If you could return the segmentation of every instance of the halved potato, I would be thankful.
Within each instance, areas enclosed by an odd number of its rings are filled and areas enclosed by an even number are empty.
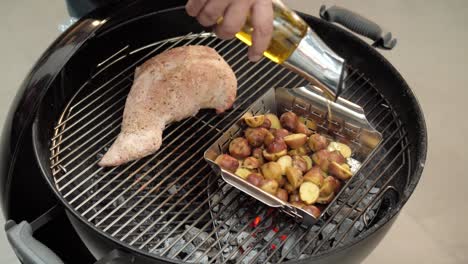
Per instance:
[[[306,161],[307,167],[307,171],[311,169],[313,165],[313,161],[312,160],[309,156],[305,155],[300,156]]]
[[[328,204],[334,199],[335,195],[336,194],[332,192],[332,193],[328,194],[330,195],[324,196],[319,196],[319,197],[316,202],[316,203],[321,204]]]
[[[235,172],[235,174],[243,179],[247,179],[248,176],[253,172],[248,169],[244,168],[238,168]]]
[[[252,157],[247,157],[243,162],[242,166],[246,168],[251,170],[256,169],[258,169],[262,164],[262,162],[258,159],[254,157],[250,156]]]
[[[300,156],[307,155],[309,153],[309,149],[305,146],[307,145],[304,145],[296,149],[291,149],[293,150],[288,151],[288,155],[293,156],[297,156],[295,155]]]
[[[291,184],[294,189],[296,189],[302,184],[303,180],[302,171],[295,167],[288,167],[286,170],[286,174],[289,184]]]
[[[219,165],[222,168],[231,172],[235,172],[239,166],[239,161],[233,157],[227,154],[221,154],[215,159],[215,163]]]
[[[336,150],[340,152],[343,156],[344,158],[348,158],[351,156],[352,152],[351,148],[347,145],[343,143],[333,141],[328,145],[327,150],[331,152]]]
[[[275,129],[279,129],[282,128],[279,118],[275,115],[275,114],[269,113],[265,115],[265,118],[269,119],[270,123],[271,123],[270,127]]]
[[[257,173],[252,173],[248,175],[246,181],[254,185],[255,186],[260,187],[263,182],[264,178],[261,174]]]
[[[264,122],[265,118],[265,116],[263,115],[258,115],[256,116],[249,116],[244,118],[245,123],[250,127],[254,128],[262,126]]]
[[[275,196],[278,189],[279,186],[277,181],[270,179],[265,179],[262,183],[260,187],[263,190]]]
[[[264,149],[263,154],[264,158],[269,161],[276,161],[281,157],[287,154],[287,151],[285,150],[275,153],[270,153],[265,150]]]
[[[285,155],[281,157],[277,160],[277,162],[281,167],[282,171],[282,175],[285,175],[286,173],[286,168],[287,168],[292,166],[292,160],[291,156],[287,155]]]
[[[290,148],[295,149],[296,149],[304,145],[307,141],[307,136],[304,134],[299,133],[295,134],[292,134],[284,137],[284,140],[285,142]]]
[[[276,197],[285,202],[288,202],[288,192],[285,190],[280,188],[277,190]]]
[[[306,125],[299,121],[298,122],[296,125],[296,127],[294,131],[296,133],[301,133],[306,135],[309,136],[313,133],[312,132],[309,128],[308,129]]]
[[[328,144],[328,142],[327,138],[317,133],[312,135],[311,135],[308,140],[308,145],[312,151],[318,151],[327,148]]]
[[[315,203],[319,197],[320,191],[319,187],[316,185],[310,182],[306,182],[302,183],[299,189],[299,195],[302,201],[308,205]]]
[[[281,170],[281,166],[276,162],[269,162],[261,166],[261,171],[263,175],[266,179],[272,179],[278,182],[278,184],[282,177]]]
[[[347,164],[340,165],[339,163],[335,162],[331,162],[328,169],[329,169],[329,173],[339,179],[344,181],[350,179],[352,176],[352,174]]]
[[[326,175],[319,167],[315,166],[307,172],[303,177],[304,181],[312,182],[313,183],[320,187],[323,185]]]

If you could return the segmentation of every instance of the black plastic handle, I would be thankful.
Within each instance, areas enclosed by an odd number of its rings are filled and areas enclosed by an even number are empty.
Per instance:
[[[397,39],[392,37],[392,32],[384,32],[380,26],[374,22],[369,20],[362,16],[347,9],[337,6],[333,6],[327,9],[324,4],[320,9],[320,17],[325,20],[337,23],[343,26],[356,33],[369,38],[374,41],[373,46],[376,47],[389,50],[395,47]]]

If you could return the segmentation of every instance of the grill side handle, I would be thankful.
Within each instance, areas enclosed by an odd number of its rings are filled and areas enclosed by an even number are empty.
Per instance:
[[[397,42],[397,39],[393,37],[391,32],[387,32],[383,30],[381,26],[374,22],[362,16],[347,9],[341,7],[335,6],[328,8],[323,4],[320,9],[320,17],[325,20],[329,22],[334,22],[339,24],[356,33],[369,38],[375,42],[371,45],[383,49],[390,50],[394,48]]]
[[[8,240],[19,260],[24,264],[63,264],[64,262],[50,249],[45,245],[33,237],[34,232],[51,220],[55,216],[59,213],[60,208],[57,205],[51,209],[30,224],[29,222],[23,221],[18,224],[12,220],[7,221],[5,225],[5,229]]]

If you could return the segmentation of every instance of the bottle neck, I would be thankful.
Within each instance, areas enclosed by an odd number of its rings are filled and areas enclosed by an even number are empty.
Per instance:
[[[299,43],[298,47],[294,51],[284,62],[283,65],[297,73],[322,90],[327,97],[332,100],[335,101],[344,89],[343,81],[345,73],[344,59],[339,56],[333,51],[309,28],[306,34]]]

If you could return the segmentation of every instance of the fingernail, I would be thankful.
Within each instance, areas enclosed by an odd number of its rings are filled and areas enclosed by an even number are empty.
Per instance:
[[[261,55],[251,55],[250,57],[249,55],[249,60],[253,62],[256,62],[261,59]]]

